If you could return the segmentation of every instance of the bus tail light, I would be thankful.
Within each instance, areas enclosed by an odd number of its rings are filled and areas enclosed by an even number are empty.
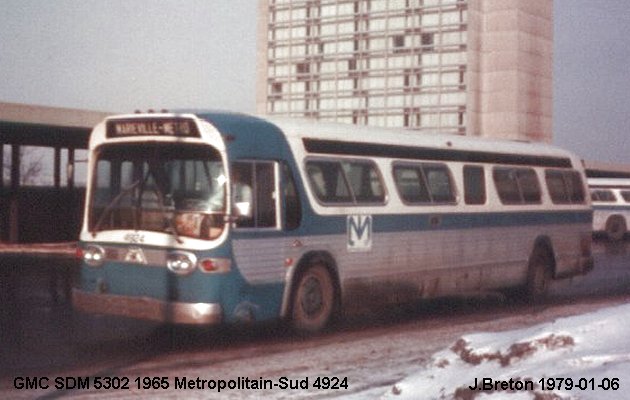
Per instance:
[[[81,251],[79,248],[77,251],[77,255],[82,254],[82,257],[85,263],[93,267],[98,267],[102,265],[105,259],[105,250],[101,246],[95,245],[88,245]]]
[[[176,274],[185,275],[189,274],[193,272],[197,264],[197,259],[195,255],[191,253],[178,251],[176,252],[171,252],[167,255],[167,259],[166,261],[168,269]]]
[[[230,259],[222,258],[207,258],[200,261],[199,265],[200,271],[207,273],[224,273],[230,271],[231,267],[231,263]]]

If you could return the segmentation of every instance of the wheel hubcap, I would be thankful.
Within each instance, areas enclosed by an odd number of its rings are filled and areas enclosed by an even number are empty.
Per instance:
[[[305,282],[303,286],[304,290],[303,295],[301,301],[301,306],[305,314],[309,317],[313,317],[317,315],[323,308],[323,302],[322,289],[320,283],[316,278],[310,277]]]

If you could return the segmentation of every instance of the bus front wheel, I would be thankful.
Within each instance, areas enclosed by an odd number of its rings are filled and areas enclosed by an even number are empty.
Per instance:
[[[333,281],[327,268],[320,264],[316,264],[305,269],[297,281],[297,285],[295,289],[292,302],[291,323],[292,327],[297,331],[303,333],[312,333],[320,331],[325,328],[332,318],[335,305],[335,291]]]

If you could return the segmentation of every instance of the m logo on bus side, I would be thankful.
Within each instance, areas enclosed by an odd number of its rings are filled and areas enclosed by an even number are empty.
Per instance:
[[[370,251],[372,247],[372,216],[368,215],[349,215],[347,219],[347,232],[348,238],[347,247],[349,251],[359,252],[360,251]]]

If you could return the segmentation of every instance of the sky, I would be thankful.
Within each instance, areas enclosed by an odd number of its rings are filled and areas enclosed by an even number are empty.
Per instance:
[[[554,143],[573,151],[588,160],[616,162],[630,164],[630,80],[628,75],[630,64],[630,9],[626,0],[554,0],[554,44],[553,95]]]
[[[138,1],[116,0],[0,0],[0,101],[116,112],[132,112],[138,109],[212,108],[255,113],[257,0],[152,0]],[[586,159],[630,164],[630,142],[627,132],[630,122],[630,80],[627,73],[630,62],[630,46],[625,42],[630,36],[630,11],[625,0],[554,0],[554,143],[573,151]]]

